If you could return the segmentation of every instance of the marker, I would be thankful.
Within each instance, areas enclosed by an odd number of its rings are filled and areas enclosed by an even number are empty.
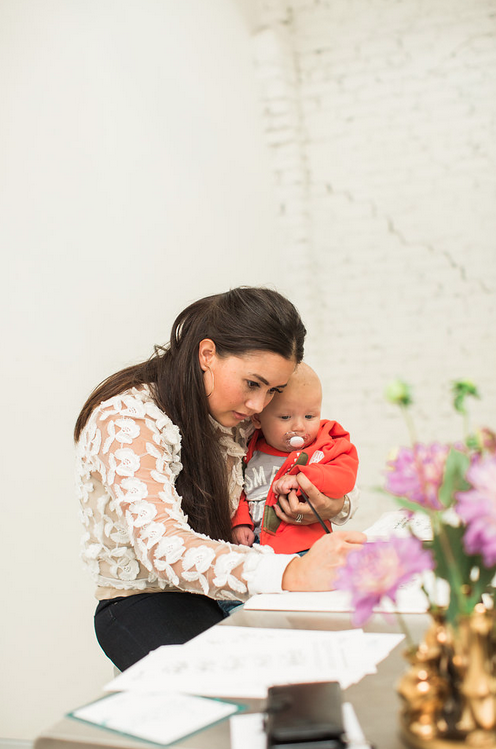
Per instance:
[[[331,532],[317,511],[312,504],[308,497],[305,493],[300,487],[299,491],[300,491],[302,498],[307,502],[318,521],[328,535]],[[308,461],[308,456],[306,452],[301,452],[294,464],[295,465],[306,465]]]

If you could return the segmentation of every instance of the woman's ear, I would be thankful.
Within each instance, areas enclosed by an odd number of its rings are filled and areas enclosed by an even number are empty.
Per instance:
[[[203,371],[207,371],[210,367],[216,354],[216,348],[215,344],[212,340],[207,338],[202,340],[199,345],[199,360],[200,366]]]
[[[261,424],[259,416],[259,414],[253,414],[251,418],[252,422],[257,429],[259,429],[261,428]]]

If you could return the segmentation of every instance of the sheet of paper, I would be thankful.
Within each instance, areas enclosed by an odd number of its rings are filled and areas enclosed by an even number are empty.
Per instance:
[[[369,540],[379,540],[383,539],[387,540],[391,535],[402,536],[406,536],[411,535],[410,530],[414,535],[423,540],[432,540],[432,528],[428,516],[424,513],[417,513],[412,516],[405,510],[400,510],[385,512],[381,516],[374,524],[364,531]]]
[[[238,706],[214,700],[168,692],[154,693],[139,693],[119,692],[72,711],[70,716],[117,732],[149,741],[165,745],[172,743],[186,736],[232,715],[239,710]]]
[[[353,612],[350,595],[345,591],[330,591],[328,592],[286,592],[274,594],[263,594],[251,597],[243,606],[248,610],[308,611],[321,612]],[[417,513],[412,517],[404,510],[384,512],[379,519],[364,532],[369,540],[386,540],[393,535],[406,536],[410,534],[409,525],[416,536],[424,540],[432,539],[432,530],[428,517],[422,513]],[[418,575],[399,589],[396,604],[385,598],[374,608],[374,612],[424,613],[428,607],[428,601],[421,587],[422,579]],[[445,592],[441,591],[437,598],[439,605],[445,601]]]
[[[265,594],[261,594],[253,596],[245,602],[244,607],[247,610],[270,610],[293,611],[338,612],[347,612],[351,611],[349,595],[346,591],[312,592],[289,592],[285,591],[281,593]]]
[[[173,684],[178,691],[211,696],[265,698],[269,685],[289,682],[338,680],[344,669],[342,655],[337,647],[335,635],[328,632],[230,627],[216,627],[208,630],[199,637],[182,646],[165,646],[158,649],[134,666],[128,669],[109,684],[107,689],[162,689],[167,685]]]
[[[339,632],[232,627],[214,627],[184,645],[160,647],[105,686],[107,691],[158,691],[170,688],[184,693],[231,698],[246,697],[265,698],[269,685],[311,681],[338,681],[344,689],[370,673],[374,673],[377,656],[369,646],[369,637],[360,630],[347,630]],[[395,635],[383,635],[389,637],[390,650],[398,643]]]
[[[266,749],[266,737],[263,723],[264,717],[264,713],[253,713],[249,714],[232,716],[230,722],[231,749]],[[351,703],[345,702],[343,705],[343,721],[348,741],[347,746],[351,749],[366,749],[370,747],[366,740]]]
[[[353,611],[350,595],[347,591],[330,591],[328,592],[287,592],[272,594],[262,594],[251,597],[244,605],[244,609],[251,610],[306,611],[344,613]],[[420,577],[417,576],[399,589],[396,606],[386,597],[373,609],[376,613],[398,611],[402,613],[421,613],[427,610],[427,600],[422,590]]]

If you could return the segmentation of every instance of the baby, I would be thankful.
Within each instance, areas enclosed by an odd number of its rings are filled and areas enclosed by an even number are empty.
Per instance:
[[[233,540],[237,543],[251,546],[255,541],[270,546],[278,553],[293,553],[306,551],[326,532],[316,517],[314,523],[303,525],[290,524],[279,519],[274,509],[279,497],[300,488],[295,475],[301,471],[325,496],[339,498],[351,492],[355,485],[358,467],[357,449],[350,442],[348,433],[335,421],[321,420],[322,387],[318,376],[306,363],[300,363],[283,392],[276,394],[263,412],[252,417],[256,430],[250,441],[246,457],[245,490],[233,519]],[[350,517],[350,501],[346,496],[344,508],[331,522],[341,524]],[[332,530],[330,521],[324,521],[328,531]],[[309,461],[305,466],[305,453]]]

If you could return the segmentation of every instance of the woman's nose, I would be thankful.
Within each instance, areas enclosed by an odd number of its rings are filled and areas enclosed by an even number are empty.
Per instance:
[[[246,406],[255,413],[260,413],[267,404],[270,399],[270,395],[258,390],[256,393],[252,393],[246,402]]]

